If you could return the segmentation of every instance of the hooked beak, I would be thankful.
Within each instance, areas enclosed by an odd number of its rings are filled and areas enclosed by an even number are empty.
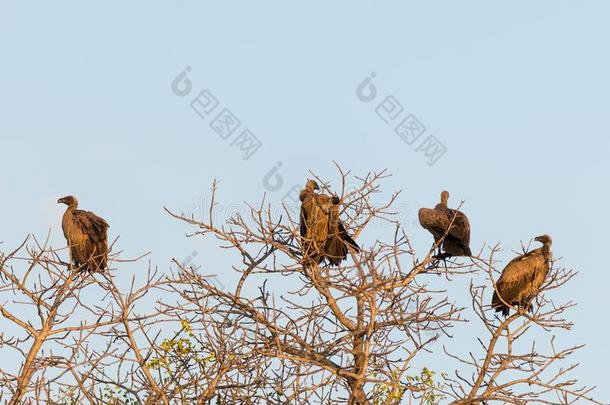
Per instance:
[[[552,241],[551,237],[547,234],[543,235],[541,235],[535,238],[534,240],[543,244],[544,245],[549,245],[553,242]]]

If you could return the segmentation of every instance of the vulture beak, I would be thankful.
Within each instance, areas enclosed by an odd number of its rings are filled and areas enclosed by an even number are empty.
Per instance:
[[[308,179],[307,184],[308,187],[311,187],[312,190],[320,190],[320,188],[316,181],[311,179]]]
[[[65,198],[61,197],[63,198],[59,198],[57,201],[57,203],[65,203]]]

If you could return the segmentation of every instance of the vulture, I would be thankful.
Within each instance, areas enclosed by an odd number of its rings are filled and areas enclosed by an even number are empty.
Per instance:
[[[337,265],[346,258],[349,247],[359,253],[359,246],[349,235],[339,217],[340,199],[336,196],[330,196],[316,193],[320,188],[314,180],[308,180],[305,187],[300,193],[301,206],[300,219],[300,234],[302,238],[302,249],[305,262],[315,262],[320,263],[325,259],[332,265]]]
[[[107,268],[107,258],[108,250],[107,235],[108,223],[103,219],[91,212],[77,209],[78,205],[77,199],[73,196],[66,196],[58,200],[58,203],[62,203],[68,206],[63,216],[62,223],[63,232],[69,246],[72,264],[81,271],[101,271]]]
[[[551,253],[551,247],[552,241],[550,236],[546,235],[535,237],[534,241],[542,242],[543,246],[515,258],[507,264],[495,286],[495,290],[492,301],[492,307],[497,312],[501,312],[505,317],[508,316],[510,308],[515,306],[527,310],[531,310],[531,302],[536,296],[550,269]]]
[[[448,191],[442,191],[440,203],[436,205],[434,209],[425,208],[421,208],[418,213],[421,226],[433,235],[436,244],[445,236],[442,242],[442,248],[443,252],[441,255],[441,246],[439,245],[439,253],[435,258],[444,259],[453,256],[471,256],[470,241],[470,226],[469,221],[466,215],[458,210],[448,208],[448,201],[449,195]],[[451,229],[447,231],[450,225],[451,223]]]

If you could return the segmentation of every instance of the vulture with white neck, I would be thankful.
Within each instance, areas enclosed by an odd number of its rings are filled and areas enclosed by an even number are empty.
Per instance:
[[[107,268],[108,254],[107,230],[109,226],[107,222],[95,214],[88,211],[78,210],[78,200],[73,196],[66,196],[58,200],[58,203],[62,203],[68,206],[63,216],[62,223],[63,232],[69,247],[72,264],[76,270],[92,272],[97,271],[101,271]]]
[[[359,253],[359,246],[347,232],[342,222],[339,218],[340,201],[338,197],[315,193],[320,188],[314,180],[308,180],[305,187],[300,193],[301,206],[300,221],[300,230],[302,250],[305,263],[320,263],[325,259],[332,265],[338,265],[346,258],[350,248]]]
[[[424,208],[419,209],[419,220],[422,227],[427,230],[433,235],[435,243],[438,244],[439,252],[436,258],[443,259],[454,256],[471,256],[470,243],[470,225],[467,216],[459,210],[448,208],[448,201],[449,195],[448,191],[442,191],[440,203],[436,205],[434,209]],[[444,235],[444,239],[440,242]]]
[[[515,258],[507,264],[495,286],[495,290],[492,301],[492,307],[497,312],[501,312],[505,317],[508,316],[510,308],[514,307],[525,310],[531,310],[531,302],[538,294],[541,287],[549,272],[552,258],[551,248],[552,240],[549,235],[540,235],[533,240],[543,243],[543,246]]]

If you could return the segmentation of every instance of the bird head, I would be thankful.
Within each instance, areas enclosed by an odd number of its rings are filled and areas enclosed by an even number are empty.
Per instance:
[[[449,192],[445,190],[441,192],[441,203],[446,204],[448,203],[449,196]]]
[[[320,190],[320,188],[316,181],[309,179],[308,178],[306,185],[306,189],[311,191],[316,190]]]
[[[57,200],[58,203],[62,203],[68,205],[69,207],[76,208],[78,205],[78,201],[76,198],[76,197],[70,195],[61,198]]]
[[[551,237],[549,235],[545,234],[543,235],[537,236],[534,240],[539,242],[545,245],[551,245],[552,241]]]

